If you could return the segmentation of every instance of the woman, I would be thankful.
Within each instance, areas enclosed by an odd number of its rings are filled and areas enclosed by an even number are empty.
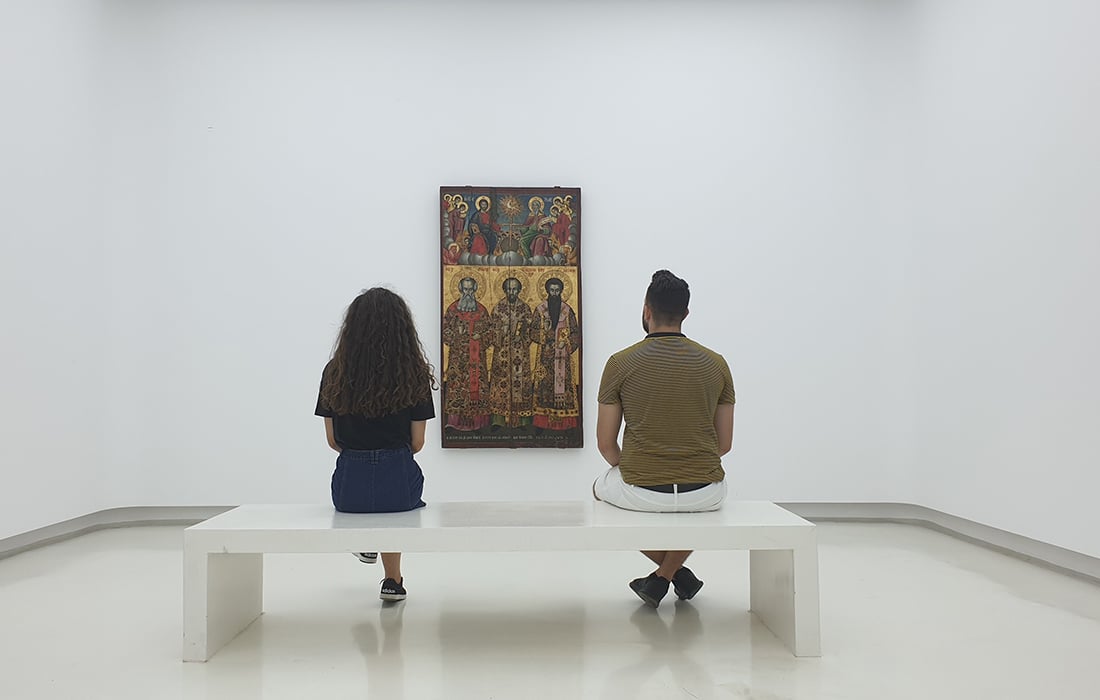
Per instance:
[[[339,453],[331,484],[332,501],[338,512],[369,513],[407,511],[422,507],[423,474],[412,456],[424,446],[426,420],[435,417],[431,391],[437,387],[432,368],[425,355],[410,312],[404,300],[392,291],[377,287],[362,292],[348,308],[332,359],[324,370],[315,414],[324,417],[328,444]],[[381,553],[385,574],[380,594],[382,600],[404,600],[406,595],[400,568],[401,553]],[[372,562],[371,553],[358,553],[360,560]]]

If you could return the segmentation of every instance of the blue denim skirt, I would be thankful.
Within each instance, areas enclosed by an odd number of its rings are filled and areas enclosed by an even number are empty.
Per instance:
[[[361,513],[396,512],[411,510],[425,506],[422,496],[424,477],[408,446],[397,449],[363,450],[343,450],[337,460],[331,483],[332,498],[335,509],[340,512]]]

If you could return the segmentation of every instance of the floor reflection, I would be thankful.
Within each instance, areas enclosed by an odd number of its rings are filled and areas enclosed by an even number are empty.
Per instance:
[[[534,608],[520,612],[514,607],[506,611],[482,608],[459,611],[446,609],[441,613],[439,643],[442,650],[441,687],[464,687],[467,693],[485,693],[484,697],[539,697],[572,698],[582,697],[583,679],[586,660],[585,648],[586,612],[581,604],[537,604]],[[471,682],[472,669],[483,669],[480,677]]]
[[[366,698],[405,698],[405,667],[402,649],[403,616],[406,602],[382,602],[376,621],[365,620],[351,628],[351,634],[366,663],[367,675]]]
[[[601,697],[608,698],[635,697],[643,695],[642,689],[658,675],[666,672],[671,675],[670,681],[693,697],[702,698],[715,697],[713,679],[706,669],[695,660],[698,645],[703,635],[703,625],[699,610],[691,603],[677,602],[657,610],[641,604],[630,616],[629,621],[641,634],[645,641],[645,646],[640,656],[630,664],[620,668],[606,677]],[[668,616],[669,608],[673,613]]]

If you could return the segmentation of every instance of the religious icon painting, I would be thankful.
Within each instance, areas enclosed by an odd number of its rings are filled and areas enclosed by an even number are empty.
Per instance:
[[[580,257],[581,212],[579,188],[499,188],[495,187],[440,187],[442,390],[441,424],[443,448],[496,447],[582,448],[581,298]]]

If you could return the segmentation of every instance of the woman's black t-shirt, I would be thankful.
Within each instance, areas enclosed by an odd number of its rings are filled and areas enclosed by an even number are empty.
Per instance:
[[[370,418],[357,415],[336,415],[325,403],[319,392],[315,415],[332,419],[336,444],[344,449],[361,450],[394,449],[411,446],[411,422],[427,420],[435,417],[434,405],[430,397],[425,401],[388,415]]]

